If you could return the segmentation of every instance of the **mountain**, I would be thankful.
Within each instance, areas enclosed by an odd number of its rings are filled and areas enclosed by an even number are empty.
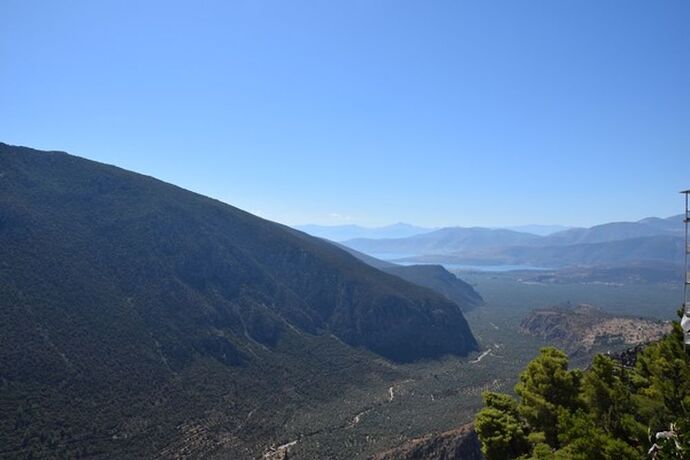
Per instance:
[[[470,285],[440,265],[432,264],[420,264],[404,266],[400,265],[383,269],[386,272],[392,274],[412,283],[429,288],[459,305],[463,311],[469,311],[475,307],[483,305],[484,301],[480,294]]]
[[[429,232],[435,230],[432,228],[426,228],[404,223],[398,223],[381,227],[373,228],[354,225],[335,225],[331,226],[310,224],[293,226],[296,229],[302,231],[311,235],[337,242],[358,238],[371,238],[375,239],[388,238],[402,238]]]
[[[262,219],[228,205],[145,176],[58,152],[46,152],[0,144],[0,409],[0,456],[22,455],[135,457],[220,456],[239,458],[259,457],[284,429],[284,421],[335,396],[336,390],[396,374],[395,368],[381,358],[402,362],[451,354],[464,355],[478,346],[458,306],[439,294],[373,268],[326,241]]]
[[[634,265],[639,266],[644,263],[657,264],[661,262],[681,265],[683,255],[683,238],[671,236],[652,236],[599,243],[550,246],[518,246],[471,251],[457,254],[421,256],[406,258],[407,262],[428,263],[452,263],[474,265],[528,265],[547,268],[556,268],[578,266],[617,265]]]
[[[636,317],[613,316],[591,305],[578,305],[576,306],[558,306],[533,310],[521,323],[519,329],[521,333],[540,337],[550,343],[558,344],[571,354],[584,353],[591,351],[595,346],[625,345],[626,346],[642,344],[658,340],[671,331],[671,323]]]
[[[668,262],[680,264],[682,258],[683,238],[671,236],[648,236],[607,242],[538,247],[512,247],[498,252],[503,255],[503,263],[536,265],[543,267],[556,267],[582,265],[590,266],[595,265],[622,264],[639,264],[643,262]]]
[[[431,232],[406,238],[388,239],[354,239],[343,242],[346,246],[371,255],[380,254],[416,255],[437,254],[445,254],[468,250],[473,250],[490,247],[535,244],[541,241],[541,237],[532,234],[500,229],[493,229],[478,227],[467,228],[459,227],[448,227]]]
[[[377,259],[343,245],[337,245],[369,265],[413,283],[431,289],[456,303],[464,311],[469,311],[475,307],[483,305],[484,301],[480,294],[470,285],[440,265],[429,264],[407,265],[399,265]]]
[[[386,226],[378,227],[365,227],[351,224],[345,225],[318,225],[314,224],[296,225],[292,227],[296,229],[317,237],[324,238],[332,241],[341,242],[354,239],[390,239],[405,238],[421,234],[433,232],[440,229],[436,228],[421,227],[405,223],[397,223]],[[543,225],[536,224],[532,225],[525,225],[506,227],[499,227],[495,229],[509,230],[541,236],[545,236],[572,229],[571,227],[560,225]]]
[[[683,216],[679,215],[663,219],[651,217],[635,222],[619,222],[600,225],[589,228],[574,228],[544,236],[505,230],[493,230],[482,228],[447,228],[424,234],[406,238],[377,240],[365,239],[355,239],[342,243],[349,247],[368,254],[408,262],[484,265],[529,265],[552,268],[587,265],[614,265],[664,262],[675,264],[681,263],[682,250]]]
[[[599,225],[588,228],[576,228],[567,230],[550,235],[541,242],[544,246],[555,245],[590,244],[653,236],[681,236],[683,232],[683,216],[679,215],[663,219],[651,217],[635,222],[616,222]]]
[[[529,233],[541,236],[547,236],[559,232],[571,229],[572,227],[561,225],[549,225],[533,224],[524,225],[504,227],[499,227],[506,229],[520,232]]]

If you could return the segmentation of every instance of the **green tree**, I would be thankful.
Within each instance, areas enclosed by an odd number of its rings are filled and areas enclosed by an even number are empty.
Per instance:
[[[578,396],[582,374],[579,370],[568,371],[568,357],[561,351],[552,347],[547,347],[542,349],[537,357],[529,363],[526,369],[521,374],[515,389],[521,400],[518,406],[518,411],[526,421],[532,431],[543,432],[545,436],[545,442],[553,448],[559,448],[558,433],[558,427],[559,415],[564,411],[571,411],[577,409],[580,405]]]
[[[636,408],[632,394],[633,388],[626,371],[620,363],[605,355],[595,355],[591,366],[583,376],[581,388],[581,397],[590,417],[600,429],[633,445],[644,444],[647,437],[647,427],[636,419]]]
[[[639,356],[636,365],[636,377],[635,382],[637,386],[638,400],[658,428],[667,427],[669,423],[688,414],[690,390],[690,367],[687,353],[683,345],[683,333],[678,323],[674,323],[673,332],[660,341],[646,348]]]
[[[530,447],[527,437],[526,428],[517,409],[517,402],[508,395],[486,391],[483,395],[485,406],[477,415],[475,421],[475,428],[482,444],[482,451],[487,460],[500,460],[518,457],[529,452]]]
[[[568,370],[568,359],[564,353],[554,348],[545,348],[523,371],[515,388],[519,401],[499,393],[484,393],[485,408],[477,414],[476,427],[487,460],[516,458],[535,460],[627,460],[647,458],[646,452],[655,443],[657,460],[690,458],[690,355],[683,344],[683,335],[678,323],[674,323],[672,332],[662,340],[649,345],[638,356],[635,368],[626,368],[620,363],[604,355],[595,356],[591,365],[586,371]]]
[[[644,457],[642,453],[632,446],[608,432],[596,419],[582,409],[578,409],[575,413],[563,412],[559,421],[559,440],[564,447],[557,452],[557,458],[565,458],[575,460],[636,460]]]

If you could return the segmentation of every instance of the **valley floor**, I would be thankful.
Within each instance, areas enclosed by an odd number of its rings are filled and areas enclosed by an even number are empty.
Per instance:
[[[448,357],[440,360],[420,362],[407,365],[392,365],[401,377],[389,382],[382,380],[366,388],[346,388],[330,402],[305,409],[295,409],[284,422],[285,430],[265,447],[266,458],[281,458],[282,453],[289,451],[290,458],[364,458],[424,434],[452,429],[472,420],[475,412],[481,407],[481,393],[485,390],[511,392],[519,372],[537,353],[539,348],[548,344],[536,338],[520,334],[517,330],[521,320],[532,309],[565,302],[594,304],[611,313],[644,316],[673,320],[681,291],[663,284],[638,286],[568,284],[546,285],[521,282],[518,275],[507,273],[462,273],[461,277],[475,286],[485,298],[487,304],[465,315],[483,351],[464,358]],[[578,356],[574,363],[582,365],[590,361],[591,356]]]

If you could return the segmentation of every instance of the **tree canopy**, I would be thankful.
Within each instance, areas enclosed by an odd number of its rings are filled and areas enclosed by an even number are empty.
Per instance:
[[[544,348],[520,375],[515,388],[516,398],[506,394],[487,392],[483,394],[485,406],[476,416],[475,425],[487,460],[512,459],[542,459],[621,460],[646,458],[669,459],[690,458],[690,358],[683,345],[683,336],[678,323],[674,323],[673,331],[663,339],[647,346],[638,356],[634,367],[626,367],[620,362],[606,355],[596,355],[588,370],[568,369],[568,359],[565,353],[553,347]]]

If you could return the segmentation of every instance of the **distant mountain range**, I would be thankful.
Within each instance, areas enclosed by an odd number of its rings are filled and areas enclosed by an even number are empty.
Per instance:
[[[425,233],[433,232],[439,228],[417,226],[405,223],[397,223],[391,225],[379,227],[366,227],[352,224],[344,225],[319,225],[313,224],[297,225],[292,227],[308,234],[333,241],[340,242],[353,239],[365,238],[374,239],[404,238]],[[543,236],[570,229],[573,227],[559,225],[526,225],[507,227],[497,227],[494,229],[500,229],[511,230]]]
[[[406,238],[392,239],[354,239],[342,243],[364,253],[412,262],[427,263],[490,264],[524,264],[548,267],[629,263],[644,261],[679,263],[682,259],[683,230],[682,215],[665,218],[648,218],[635,222],[619,222],[600,225],[589,228],[573,228],[545,236],[540,236],[529,233],[475,227],[471,228],[452,227]]]
[[[658,236],[675,236],[680,237],[683,233],[683,215],[678,215],[663,219],[654,217],[646,218],[636,222],[620,222],[608,223],[587,228],[575,228],[556,233],[544,238],[540,245],[588,244],[615,241],[636,238]]]
[[[335,225],[331,226],[310,224],[293,226],[294,228],[314,236],[338,242],[356,238],[371,238],[375,239],[388,238],[403,238],[432,231],[435,228],[426,228],[404,223],[397,223],[391,225],[373,228],[356,225]]]
[[[462,227],[449,227],[430,232],[405,238],[389,239],[355,239],[342,242],[347,246],[370,255],[383,254],[401,254],[416,255],[449,254],[465,251],[502,246],[517,246],[537,244],[544,238],[537,235],[509,230],[477,227],[466,228]]]
[[[449,263],[475,265],[531,265],[537,267],[551,268],[581,266],[613,265],[667,262],[679,266],[683,259],[683,238],[671,236],[650,236],[597,243],[565,244],[556,246],[514,246],[486,248],[482,250],[445,254],[433,254],[424,256],[406,257],[404,261],[416,263]]]
[[[533,234],[541,236],[545,236],[562,231],[568,230],[574,227],[562,225],[545,225],[533,224],[531,225],[521,225],[517,226],[497,227],[504,229]]]
[[[260,458],[294,411],[330,398],[343,388],[397,373],[388,361],[405,362],[449,354],[464,355],[478,347],[458,304],[443,295],[372,267],[326,241],[252,215],[234,207],[143,175],[58,152],[46,152],[0,144],[0,408],[0,456],[71,457],[103,456],[115,452],[120,458],[178,457]]]

